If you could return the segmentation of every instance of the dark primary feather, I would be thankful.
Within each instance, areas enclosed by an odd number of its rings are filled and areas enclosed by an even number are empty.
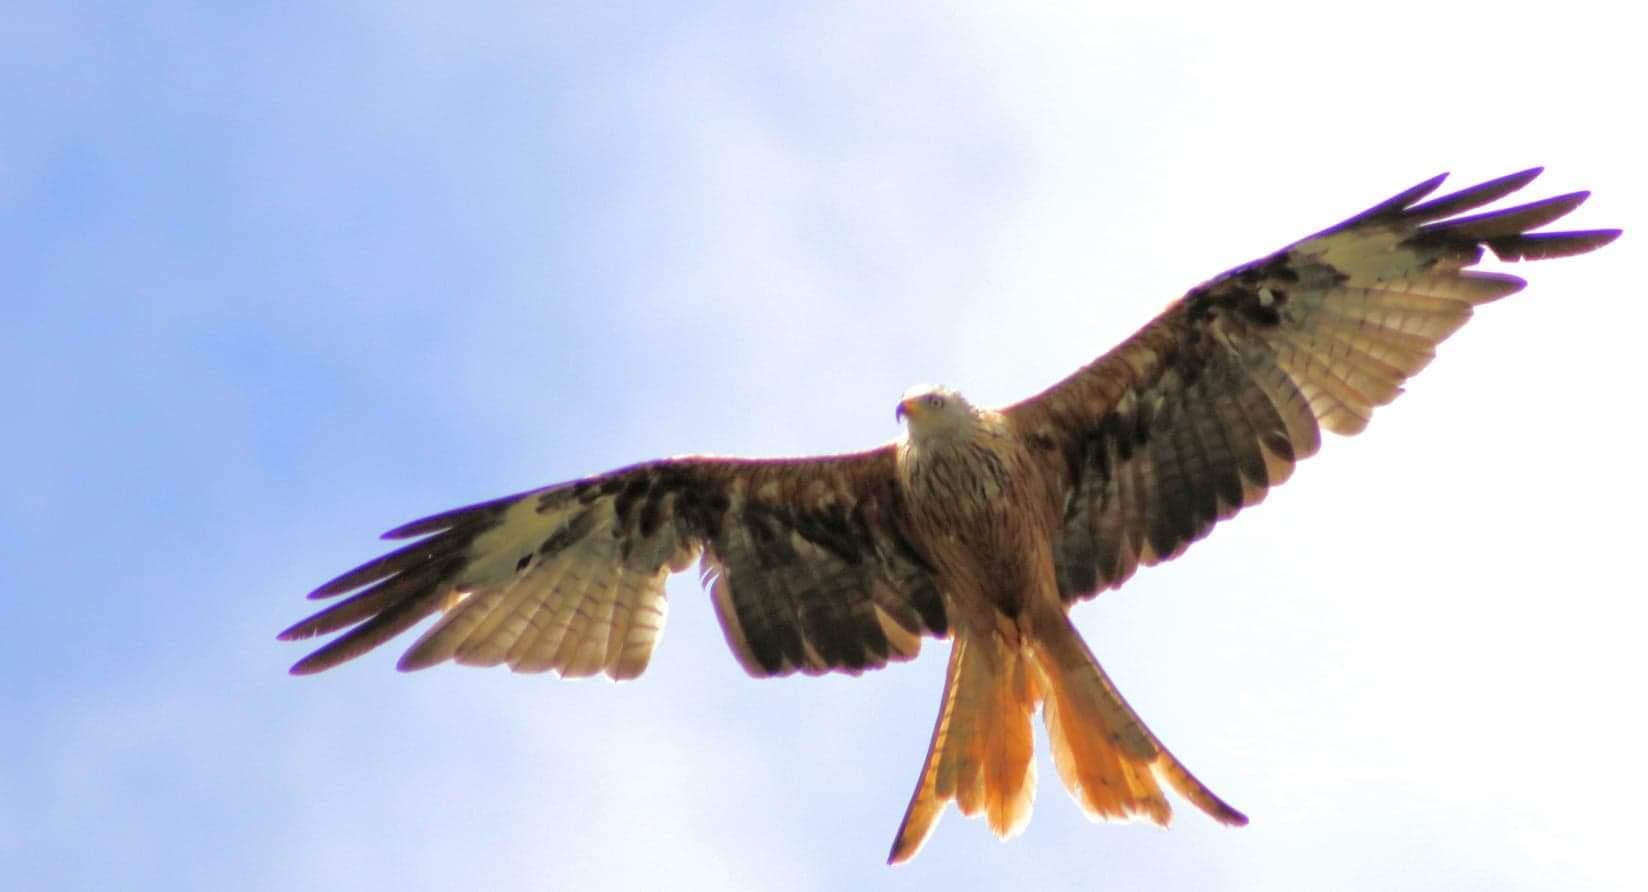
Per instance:
[[[456,509],[414,521],[383,534],[387,540],[429,533],[434,534],[354,568],[319,586],[307,596],[312,599],[329,598],[370,586],[288,627],[279,634],[279,640],[296,641],[345,629],[350,630],[302,659],[292,667],[293,674],[309,674],[330,668],[371,650],[440,609],[442,598],[451,595],[450,587],[461,574],[477,535],[497,525],[508,506],[534,495],[535,491]]]
[[[746,460],[699,457],[652,462],[421,518],[384,535],[412,541],[321,585],[309,597],[336,601],[281,633],[284,640],[334,636],[292,668],[315,673],[352,659],[433,618],[397,664],[407,671],[446,662],[625,679],[644,671],[665,622],[665,579],[697,560],[730,649],[752,676],[862,671],[916,655],[923,636],[955,634],[941,711],[926,765],[891,855],[894,862],[912,855],[949,799],[969,814],[984,810],[998,835],[1011,835],[1029,815],[1033,710],[1042,706],[1060,776],[1090,816],[1169,818],[1164,783],[1225,824],[1247,823],[1175,759],[1127,705],[1061,611],[1048,609],[1048,525],[1064,511],[1052,545],[1052,568],[1064,604],[1122,583],[1140,566],[1167,560],[1281,482],[1320,445],[1321,429],[1353,435],[1433,357],[1435,347],[1467,321],[1474,307],[1522,289],[1519,277],[1470,269],[1489,251],[1504,260],[1535,260],[1590,251],[1615,239],[1618,230],[1535,232],[1579,207],[1583,191],[1484,213],[1478,211],[1533,182],[1536,168],[1426,201],[1444,177],[1428,180],[1339,224],[1195,287],[1122,345],[1032,399],[915,437],[900,447],[815,459]],[[944,566],[949,592],[937,591],[933,566]]]
[[[944,606],[924,561],[904,532],[890,448],[873,453],[874,470],[852,476],[792,472],[813,462],[756,464],[733,495],[742,505],[738,523],[721,526],[707,543],[703,571],[729,644],[751,675],[787,674],[797,670],[811,674],[837,668],[852,672],[915,655],[921,634],[943,635],[948,630]]]
[[[310,597],[350,596],[281,632],[286,641],[343,631],[292,668],[298,674],[322,671],[370,650],[435,614],[442,616],[402,656],[401,669],[419,669],[448,660],[479,665],[507,664],[518,670],[631,677],[643,670],[663,624],[665,578],[702,554],[703,573],[730,645],[744,667],[754,675],[863,670],[915,655],[922,635],[946,632],[945,610],[922,559],[900,529],[890,448],[817,460],[758,461],[699,458],[659,461],[432,515],[391,530],[384,538],[422,538],[317,587]]]
[[[1171,558],[1242,507],[1256,503],[1319,446],[1319,428],[1352,435],[1364,428],[1374,408],[1395,399],[1404,381],[1429,363],[1436,345],[1469,319],[1473,307],[1520,290],[1525,283],[1515,276],[1470,270],[1488,248],[1503,260],[1536,260],[1582,253],[1610,243],[1619,229],[1534,233],[1580,206],[1588,193],[1572,193],[1505,209],[1460,216],[1522,189],[1541,172],[1532,168],[1420,204],[1444,179],[1432,178],[1337,225],[1259,260],[1237,267],[1193,289],[1127,342],[1046,391],[1006,410],[1020,431],[1056,444],[1067,495],[1066,521],[1055,555],[1061,591],[1068,600],[1120,585],[1139,567]]]
[[[319,586],[311,598],[348,596],[280,633],[286,640],[341,633],[292,668],[300,673],[321,671],[372,649],[435,614],[441,617],[402,657],[403,670],[444,661],[628,678],[644,669],[665,617],[663,579],[698,558],[730,646],[752,675],[861,670],[914,655],[922,634],[944,635],[949,621],[925,561],[905,530],[890,448],[845,457],[766,461],[695,458],[655,462],[432,515],[391,530],[384,538],[417,540]],[[1469,270],[1489,249],[1502,259],[1543,259],[1588,251],[1614,240],[1619,231],[1531,232],[1573,211],[1587,196],[1582,192],[1461,217],[1526,186],[1540,173],[1534,168],[1424,202],[1444,178],[1430,179],[1338,225],[1197,286],[1122,345],[1053,387],[1006,410],[1013,426],[1055,462],[1067,494],[1065,524],[1054,551],[1061,592],[1069,599],[1121,584],[1141,565],[1168,559],[1289,476],[1295,463],[1317,451],[1321,428],[1347,435],[1359,431],[1479,305],[1521,289],[1519,277]]]

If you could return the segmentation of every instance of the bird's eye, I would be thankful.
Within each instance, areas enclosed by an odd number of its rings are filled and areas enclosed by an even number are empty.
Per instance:
[[[925,399],[927,406],[933,409],[939,409],[943,407],[945,402],[943,396],[936,394],[929,394]]]

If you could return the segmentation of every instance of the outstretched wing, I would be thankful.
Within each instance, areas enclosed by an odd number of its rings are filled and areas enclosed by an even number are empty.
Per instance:
[[[1061,592],[1067,601],[1120,585],[1138,568],[1172,558],[1235,512],[1258,501],[1319,447],[1319,427],[1347,436],[1363,430],[1373,409],[1396,398],[1403,382],[1430,362],[1435,346],[1465,323],[1474,307],[1520,290],[1526,283],[1511,275],[1469,270],[1489,248],[1502,260],[1539,260],[1587,252],[1613,241],[1619,230],[1531,233],[1565,215],[1589,197],[1584,191],[1497,211],[1459,216],[1523,188],[1541,172],[1533,168],[1420,204],[1445,178],[1436,176],[1338,225],[1195,287],[1124,344],[1049,389],[1004,411],[1021,434],[1040,448],[1066,482],[1067,509],[1055,556]]]
[[[891,448],[815,460],[674,459],[649,463],[434,515],[391,530],[384,538],[425,537],[338,577],[310,593],[313,599],[356,593],[280,633],[286,641],[347,630],[293,666],[296,675],[321,671],[363,654],[438,612],[442,617],[411,646],[398,665],[407,671],[447,661],[580,676],[603,672],[617,679],[635,677],[646,667],[665,620],[665,579],[699,559],[729,644],[747,672],[759,676],[843,670],[852,673],[916,655],[922,634],[945,634],[946,612],[923,559],[903,533]]]

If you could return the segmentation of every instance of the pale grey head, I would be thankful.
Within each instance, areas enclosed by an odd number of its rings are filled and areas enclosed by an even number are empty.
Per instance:
[[[977,410],[959,392],[939,386],[919,385],[907,390],[895,409],[895,418],[906,422],[911,441],[925,441],[935,437],[944,437],[965,432],[973,427],[978,417]]]

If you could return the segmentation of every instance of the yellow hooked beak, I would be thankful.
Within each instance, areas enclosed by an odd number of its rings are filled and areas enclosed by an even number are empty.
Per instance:
[[[909,416],[913,416],[920,408],[921,402],[919,398],[908,398],[900,401],[895,408],[895,420],[900,421]]]

